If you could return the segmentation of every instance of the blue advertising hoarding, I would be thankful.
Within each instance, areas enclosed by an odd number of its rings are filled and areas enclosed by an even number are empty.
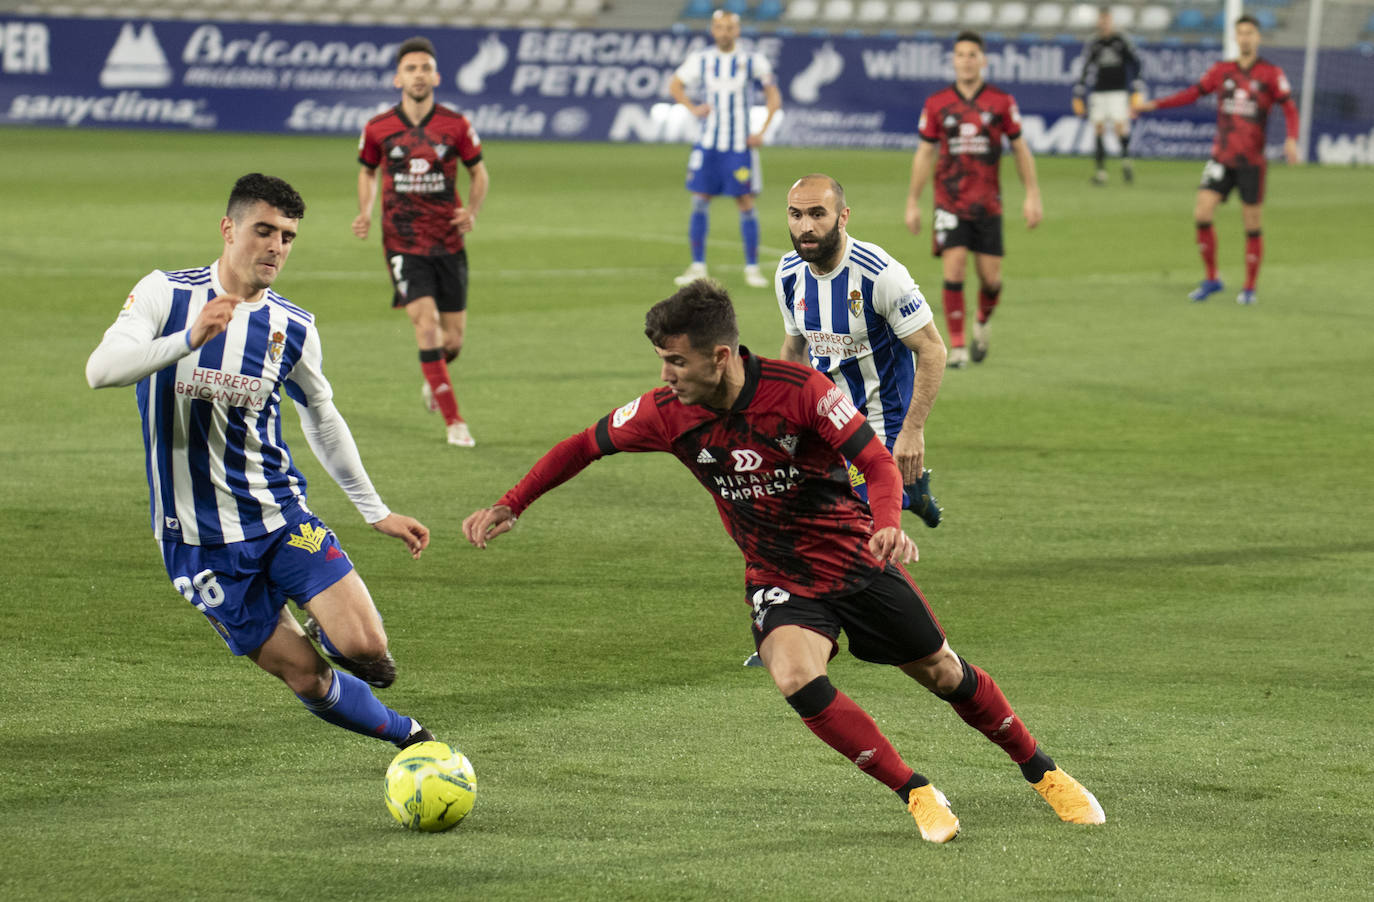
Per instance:
[[[0,124],[304,133],[358,133],[367,118],[395,103],[394,50],[415,28],[180,20],[0,18]],[[705,33],[430,28],[423,31],[436,44],[442,75],[439,100],[467,112],[484,138],[654,142],[691,140],[697,123],[667,93],[668,79],[686,54],[709,43]],[[916,119],[924,98],[950,81],[949,43],[938,40],[767,35],[744,41],[774,62],[785,110],[769,137],[771,143],[805,146],[914,148]],[[1071,88],[1079,73],[1079,44],[1048,42],[990,42],[987,78],[1016,95],[1028,143],[1036,153],[1089,153],[1091,130],[1068,111]],[[1310,158],[1333,163],[1374,163],[1374,58],[1351,49],[1322,52]],[[1132,149],[1138,156],[1206,158],[1215,130],[1215,108],[1204,102],[1142,118],[1136,126]],[[1217,50],[1148,44],[1138,46],[1153,97],[1193,84],[1218,56]],[[1298,93],[1302,76],[1300,51],[1266,48],[1264,55],[1285,68]],[[1281,114],[1269,125],[1272,150],[1282,141]]]

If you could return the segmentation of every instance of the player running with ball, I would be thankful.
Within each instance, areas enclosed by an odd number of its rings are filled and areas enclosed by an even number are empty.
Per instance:
[[[474,511],[463,523],[464,535],[479,549],[508,530],[534,501],[599,458],[619,452],[666,451],[679,459],[714,497],[722,522],[745,556],[746,595],[756,647],[777,688],[810,730],[901,798],[927,841],[945,843],[957,836],[961,824],[932,782],[907,765],[867,712],[829,682],[826,668],[843,630],[855,657],[896,667],[953,707],[954,712],[1006,752],[1063,821],[1098,825],[1106,819],[1096,799],[1041,750],[990,675],[954,653],[920,592],[901,565],[917,558],[916,546],[900,527],[901,474],[891,455],[845,393],[821,373],[802,364],[760,358],[741,345],[731,299],[716,284],[699,279],[651,308],[644,329],[660,360],[664,386],[645,393],[553,447],[494,505]],[[870,489],[867,505],[851,491],[845,458],[862,470]]]

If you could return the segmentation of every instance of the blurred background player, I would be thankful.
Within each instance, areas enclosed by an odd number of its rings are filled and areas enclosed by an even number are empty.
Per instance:
[[[928,304],[906,268],[877,245],[859,241],[846,233],[850,213],[842,186],[829,175],[813,174],[796,181],[787,194],[787,222],[795,252],[784,256],[777,267],[775,289],[783,320],[784,334],[780,358],[808,364],[827,375],[844,390],[897,461],[904,489],[903,506],[917,514],[929,528],[939,526],[941,511],[929,490],[929,473],[924,466],[924,426],[939,390],[948,354]],[[857,469],[850,464],[850,478],[857,494],[867,501],[867,487]]]
[[[816,736],[899,796],[927,841],[944,844],[957,836],[961,824],[932,782],[909,767],[865,710],[829,682],[826,669],[843,631],[851,654],[863,660],[895,667],[942,700],[1018,764],[1022,775],[1065,822],[1100,825],[1106,818],[1097,799],[1042,751],[991,676],[952,651],[922,594],[901,565],[917,558],[917,548],[900,526],[901,475],[891,455],[847,395],[822,374],[804,365],[756,357],[739,344],[737,320],[729,298],[716,284],[700,279],[651,308],[644,329],[654,346],[665,386],[649,391],[551,448],[495,505],[474,512],[463,521],[464,536],[479,549],[508,530],[537,498],[574,476],[597,459],[620,452],[665,452],[674,455],[713,496],[722,522],[745,556],[746,600],[757,650],[781,694]],[[844,459],[852,459],[872,487],[868,506],[852,492]]]
[[[691,53],[676,71],[668,86],[674,99],[702,121],[701,132],[689,158],[686,188],[693,194],[688,234],[692,260],[686,271],[674,281],[681,286],[708,275],[705,259],[711,199],[722,194],[734,197],[738,208],[745,263],[745,282],[752,287],[767,287],[768,281],[758,268],[759,227],[755,199],[762,186],[758,149],[775,114],[781,107],[781,97],[769,62],[761,53],[744,53],[737,47],[740,31],[739,15],[716,9],[711,20],[711,33],[716,46]],[[757,133],[750,130],[751,95],[756,86],[763,88],[767,115]],[[704,98],[700,104],[692,102],[689,92]]]
[[[921,142],[914,155],[905,218],[910,233],[918,235],[921,225],[921,195],[933,172],[935,176],[935,204],[932,238],[934,254],[943,258],[943,303],[950,346],[947,367],[958,368],[984,360],[989,350],[989,320],[998,303],[1002,284],[1003,235],[999,169],[1003,137],[1009,139],[1025,195],[1022,211],[1028,228],[1036,228],[1043,214],[1033,155],[1022,136],[1019,112],[1013,96],[983,81],[985,58],[982,36],[966,30],[955,38],[953,54],[956,83],[930,96],[923,107],[918,128]],[[980,285],[977,319],[972,331],[972,353],[965,345],[965,307],[963,287],[968,253],[972,251]]]
[[[389,686],[396,674],[382,623],[367,589],[334,535],[306,506],[305,483],[280,435],[280,404],[283,392],[294,400],[310,448],[367,521],[378,531],[402,540],[416,560],[428,543],[429,531],[412,518],[389,511],[375,491],[323,373],[320,339],[313,316],[269,289],[291,251],[305,207],[300,195],[282,180],[254,173],[237,180],[220,224],[223,254],[206,268],[151,272],[136,285],[119,315],[87,362],[86,376],[92,388],[136,384],[151,499],[152,526],[174,587],[205,616],[235,655],[243,655],[288,685],[308,710],[328,723],[401,746],[435,738],[415,721],[384,706],[367,686]],[[310,628],[332,661],[353,674],[331,669],[285,606],[288,597],[309,614]]]
[[[1099,11],[1095,37],[1086,44],[1081,60],[1082,72],[1074,87],[1073,110],[1077,117],[1087,116],[1094,130],[1096,169],[1092,180],[1095,185],[1106,185],[1108,178],[1105,163],[1105,128],[1111,124],[1119,141],[1123,181],[1129,183],[1134,179],[1129,155],[1131,104],[1127,92],[1128,85],[1133,95],[1143,95],[1145,85],[1139,76],[1141,65],[1132,43],[1126,37],[1115,30],[1110,10],[1104,6]]]
[[[1286,132],[1284,155],[1290,166],[1299,163],[1297,139],[1299,125],[1297,108],[1292,98],[1290,85],[1282,69],[1258,56],[1261,37],[1257,19],[1246,14],[1235,21],[1238,59],[1214,64],[1197,84],[1167,97],[1137,104],[1139,113],[1191,104],[1207,93],[1218,92],[1217,130],[1211,160],[1206,164],[1196,198],[1194,214],[1198,247],[1204,264],[1205,278],[1189,295],[1190,301],[1203,301],[1225,287],[1217,272],[1213,219],[1217,205],[1226,200],[1234,188],[1240,193],[1246,241],[1244,289],[1236,297],[1237,304],[1255,304],[1257,279],[1263,252],[1261,224],[1266,172],[1265,135],[1270,110],[1277,105],[1283,110]]]
[[[385,167],[382,189],[383,247],[394,288],[393,307],[404,308],[414,328],[424,380],[421,396],[429,410],[443,413],[448,444],[471,448],[475,443],[467,423],[462,419],[448,369],[462,349],[466,324],[468,268],[463,236],[473,231],[490,182],[478,136],[465,116],[435,102],[434,91],[440,81],[433,44],[423,37],[408,39],[398,47],[394,85],[403,92],[399,105],[370,119],[363,131],[359,147],[358,205],[360,210],[351,227],[360,240],[368,236],[378,185],[378,167]],[[457,190],[456,169],[461,159],[469,174],[469,199],[465,206]]]

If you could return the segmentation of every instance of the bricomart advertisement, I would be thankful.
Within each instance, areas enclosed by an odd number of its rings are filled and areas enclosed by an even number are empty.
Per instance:
[[[398,102],[392,83],[395,46],[418,31],[412,28],[116,19],[57,19],[0,17],[0,124],[304,133],[358,133],[368,117]],[[707,33],[434,28],[422,30],[436,45],[442,77],[438,99],[468,114],[482,138],[642,142],[688,142],[698,123],[667,95],[667,81],[686,54],[709,44]],[[949,40],[767,35],[740,43],[763,54],[775,65],[785,112],[770,130],[770,144],[914,149],[917,117],[925,97],[952,81]],[[989,42],[987,79],[1011,92],[1018,101],[1028,142],[1035,153],[1091,153],[1091,128],[1070,113],[1071,89],[1079,74],[1080,44],[1050,42]],[[1309,158],[1328,163],[1374,163],[1374,58],[1352,50],[1322,50]],[[1205,158],[1215,132],[1215,111],[1204,103],[1138,119],[1132,145],[1137,156]],[[1151,97],[1192,85],[1219,55],[1219,50],[1145,43],[1137,45]],[[1262,55],[1284,68],[1299,97],[1303,75],[1301,50],[1265,48]],[[1271,151],[1282,144],[1281,113],[1270,118]]]

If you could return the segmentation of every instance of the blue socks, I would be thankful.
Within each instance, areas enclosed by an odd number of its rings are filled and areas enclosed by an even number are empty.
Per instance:
[[[693,263],[705,263],[705,243],[709,225],[709,199],[699,197],[694,195],[692,199],[691,212],[689,223],[689,241]]]
[[[363,681],[349,674],[334,670],[331,685],[325,697],[318,699],[297,696],[307,709],[326,722],[360,734],[393,742],[404,740],[413,731],[411,718],[399,714],[381,703]]]
[[[760,231],[756,208],[740,212],[740,230],[743,241],[745,263],[749,266],[757,266]]]

